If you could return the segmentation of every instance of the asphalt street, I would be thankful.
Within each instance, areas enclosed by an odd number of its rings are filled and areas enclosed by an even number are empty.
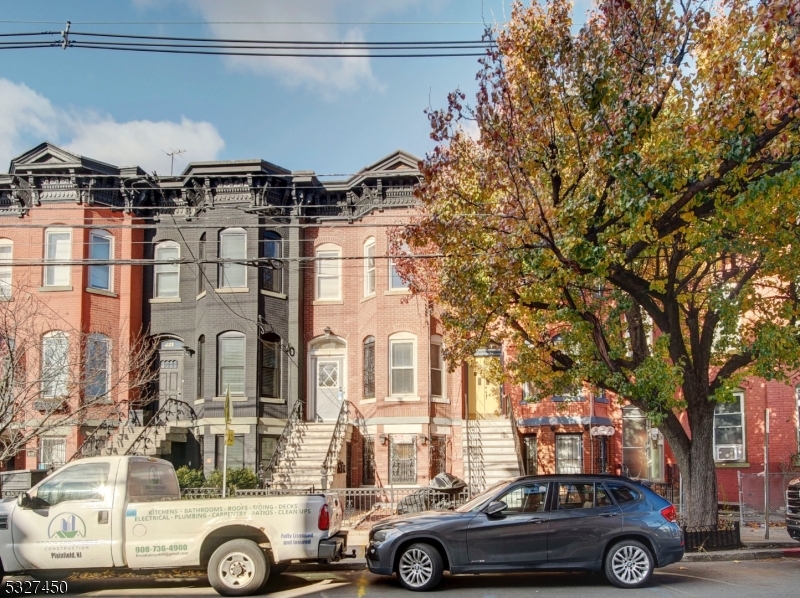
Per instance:
[[[610,585],[602,576],[579,573],[556,573],[452,576],[446,575],[441,584],[431,596],[447,595],[465,598],[569,597],[580,595],[596,598],[635,598],[643,596],[699,596],[705,598],[734,598],[738,597],[785,598],[798,595],[800,579],[800,559],[776,559],[763,561],[680,563],[656,571],[650,585],[637,590],[621,590]],[[422,596],[405,591],[395,579],[371,575],[365,571],[286,572],[272,582],[267,595],[273,598],[326,598],[403,597]],[[107,579],[87,581],[69,581],[69,596],[217,596],[204,578],[137,578],[131,579]]]

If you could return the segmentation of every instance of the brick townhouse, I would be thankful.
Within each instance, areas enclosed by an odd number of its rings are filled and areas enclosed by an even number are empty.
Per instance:
[[[125,202],[119,191],[119,177],[139,170],[121,168],[70,153],[45,142],[12,160],[7,175],[0,175],[0,300],[24,313],[25,320],[16,330],[18,338],[4,339],[19,347],[30,346],[25,355],[24,379],[14,381],[37,389],[40,381],[42,395],[30,404],[34,411],[26,415],[28,422],[41,421],[62,397],[69,396],[69,404],[52,417],[64,425],[48,429],[43,437],[31,443],[7,466],[11,469],[51,468],[69,460],[89,431],[114,413],[117,405],[125,405],[131,398],[124,384],[115,384],[113,363],[119,363],[142,332],[142,268],[128,264],[81,264],[90,259],[138,260],[143,256],[143,231],[135,226],[141,221],[122,208]],[[83,385],[78,393],[69,387],[86,377],[90,370],[94,382]],[[80,413],[79,402],[89,401],[92,408]],[[87,398],[90,392],[102,400]],[[61,414],[72,410],[76,417]]]

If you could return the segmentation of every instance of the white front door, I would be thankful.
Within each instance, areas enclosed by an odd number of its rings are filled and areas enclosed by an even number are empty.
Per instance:
[[[15,507],[11,521],[14,552],[20,563],[28,569],[64,569],[105,568],[113,566],[111,516],[113,493],[113,481],[116,475],[109,462],[79,463],[64,468],[41,483],[29,492],[34,508]]]
[[[344,397],[343,376],[343,357],[317,357],[315,361],[315,414],[317,420],[328,421],[337,421]]]

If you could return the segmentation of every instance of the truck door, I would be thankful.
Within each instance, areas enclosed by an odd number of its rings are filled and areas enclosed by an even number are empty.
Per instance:
[[[113,566],[111,546],[111,514],[113,491],[110,476],[116,475],[116,462],[112,473],[110,462],[80,462],[67,466],[42,482],[30,491],[31,508],[16,507],[12,516],[12,535],[15,555],[22,565],[30,569],[77,569]]]

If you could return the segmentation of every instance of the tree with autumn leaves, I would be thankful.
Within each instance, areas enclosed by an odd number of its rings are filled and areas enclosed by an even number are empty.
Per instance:
[[[451,364],[468,358],[492,339],[512,348],[504,373],[516,382],[532,381],[540,398],[585,385],[606,389],[643,410],[663,431],[675,454],[684,479],[687,523],[692,526],[717,523],[717,492],[713,452],[714,406],[732,400],[732,392],[746,375],[783,379],[800,367],[800,242],[798,227],[800,220],[800,0],[706,2],[697,0],[600,0],[583,25],[574,25],[568,0],[551,0],[544,6],[515,4],[509,24],[488,34],[495,43],[478,72],[479,92],[471,106],[459,90],[450,95],[447,108],[428,113],[437,147],[424,160],[420,217],[395,233],[395,251],[407,244],[411,253],[442,256],[435,259],[397,259],[397,266],[416,292],[441,308]]]

